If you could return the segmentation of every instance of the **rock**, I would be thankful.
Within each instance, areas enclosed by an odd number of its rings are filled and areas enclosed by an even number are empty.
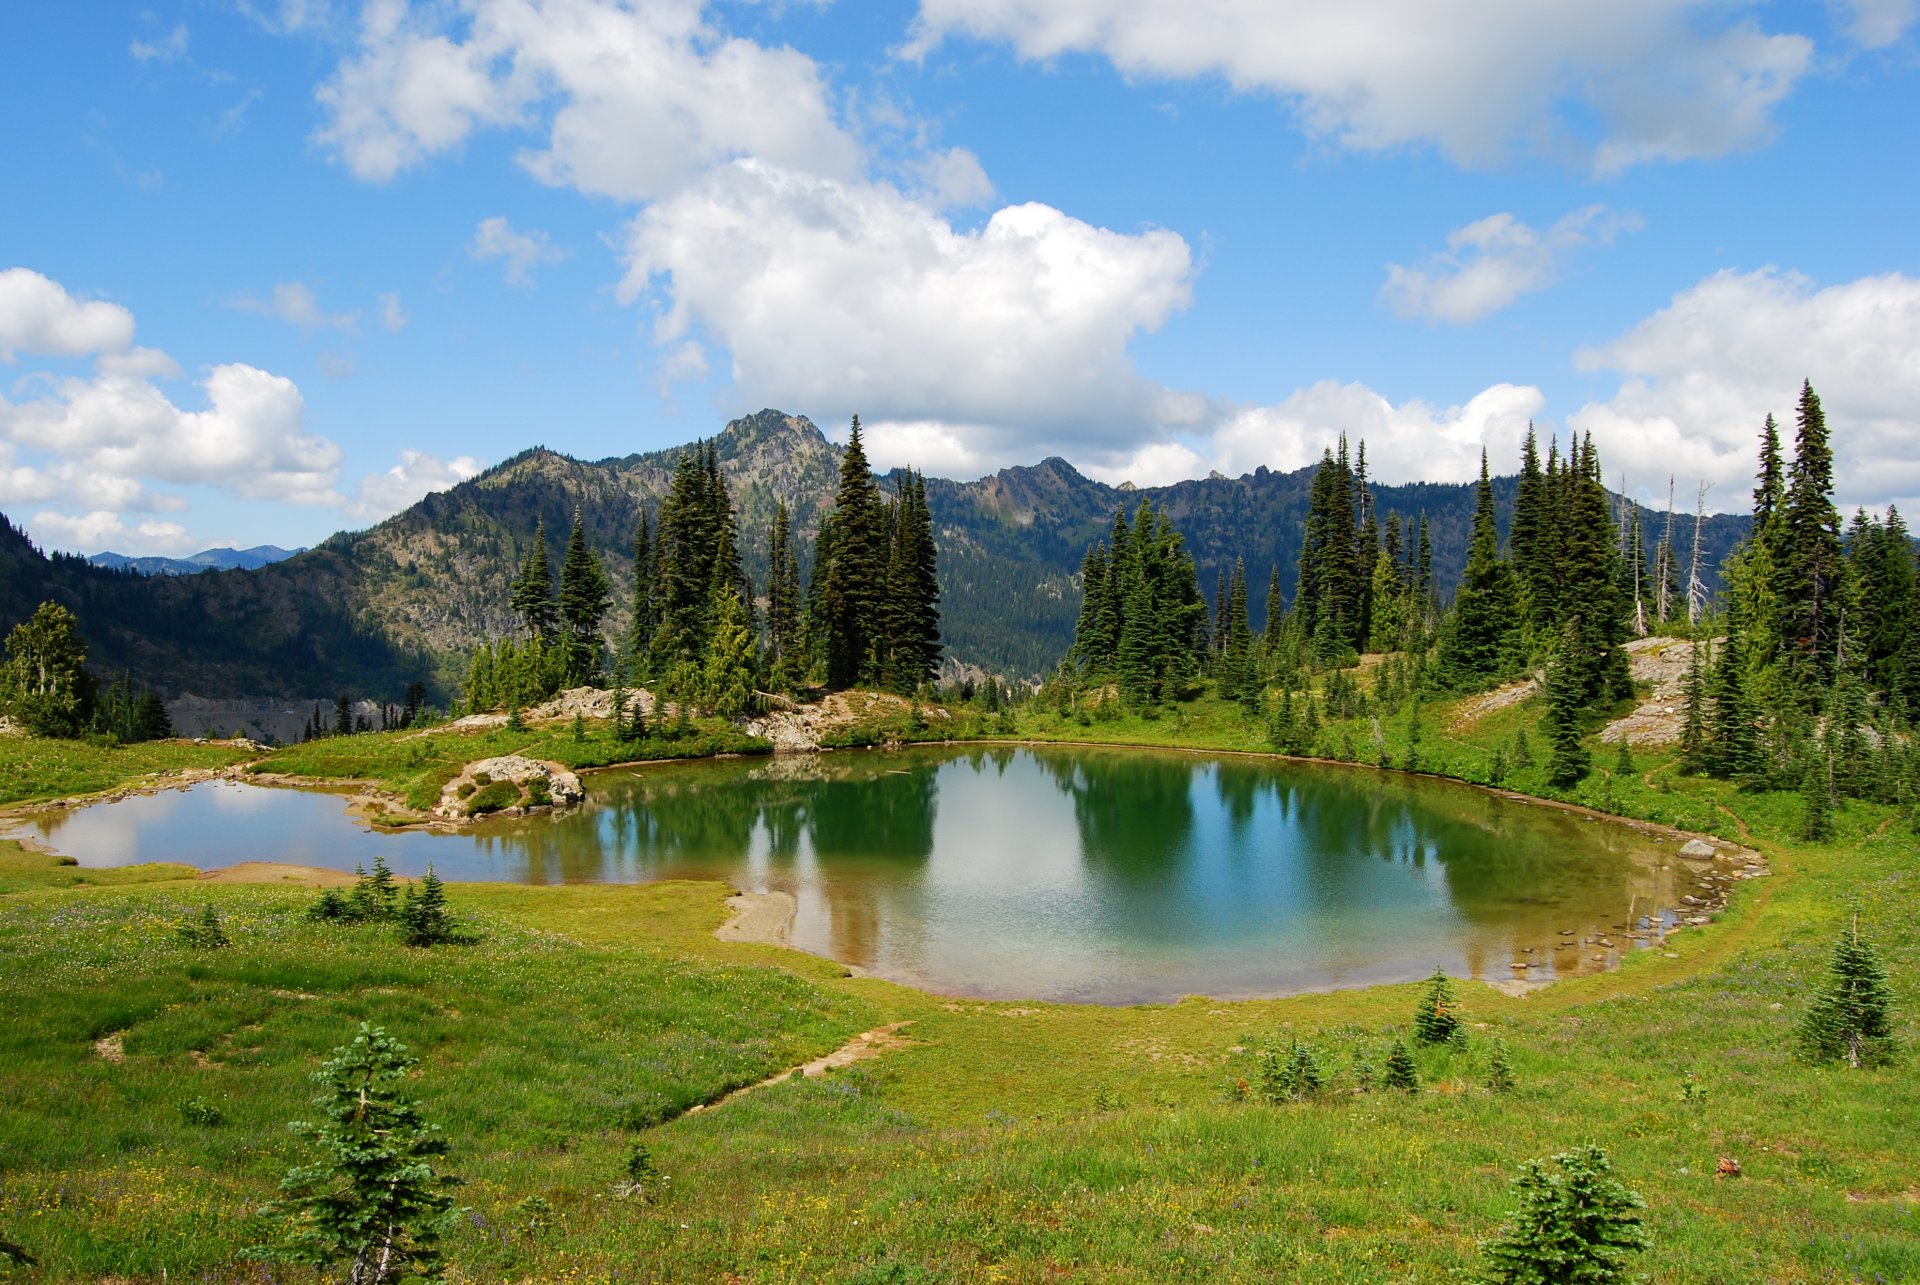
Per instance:
[[[576,774],[561,764],[515,755],[508,755],[473,762],[443,788],[439,804],[432,810],[436,816],[451,819],[463,819],[469,816],[467,800],[488,784],[505,781],[516,787],[518,797],[499,811],[519,810],[534,782],[542,782],[552,807],[559,808],[578,804],[584,797],[584,791]]]
[[[1700,839],[1691,839],[1680,848],[1678,855],[1683,858],[1695,860],[1712,860],[1719,854],[1715,846]]]

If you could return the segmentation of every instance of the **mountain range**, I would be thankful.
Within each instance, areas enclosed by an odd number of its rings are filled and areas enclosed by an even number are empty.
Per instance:
[[[396,701],[407,683],[420,678],[444,702],[475,643],[511,629],[508,584],[540,525],[557,562],[576,510],[616,586],[608,634],[622,636],[631,589],[630,545],[642,511],[655,516],[682,447],[585,462],[536,446],[365,531],[339,533],[313,548],[256,568],[206,570],[194,575],[147,575],[65,554],[44,555],[13,525],[0,519],[0,630],[10,628],[48,598],[76,611],[100,673],[125,672],[171,696],[330,699],[336,692]],[[1291,597],[1313,469],[1183,481],[1166,487],[1111,486],[1086,477],[1064,459],[1051,458],[968,482],[926,479],[939,553],[944,641],[951,659],[1010,677],[1038,676],[1052,668],[1070,641],[1081,598],[1076,573],[1089,544],[1107,533],[1116,512],[1147,500],[1165,509],[1196,555],[1203,590],[1211,596],[1218,573],[1245,558],[1258,629],[1271,567]],[[766,409],[728,424],[713,440],[741,520],[743,562],[763,582],[775,500],[788,502],[804,558],[836,483],[841,451],[807,418]],[[1430,522],[1436,580],[1446,594],[1461,575],[1474,502],[1471,484],[1374,486],[1377,511]],[[1705,563],[1713,569],[1749,528],[1745,515],[1717,515],[1704,524]],[[1510,475],[1493,484],[1504,527],[1516,484]],[[1652,547],[1665,516],[1635,506]],[[1682,547],[1691,540],[1691,518],[1682,518]]]
[[[147,575],[166,574],[194,574],[210,570],[255,569],[282,561],[304,551],[304,547],[290,550],[273,545],[260,545],[247,549],[216,547],[182,558],[158,556],[132,556],[106,550],[89,556],[87,560],[95,565],[112,569],[130,569]]]

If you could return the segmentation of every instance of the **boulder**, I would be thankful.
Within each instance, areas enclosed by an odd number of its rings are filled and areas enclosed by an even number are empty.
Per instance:
[[[1691,839],[1680,848],[1678,855],[1684,858],[1692,860],[1712,860],[1719,854],[1714,845],[1699,839]]]
[[[471,762],[444,787],[434,815],[449,819],[463,819],[480,814],[530,806],[568,807],[583,801],[584,791],[576,774],[563,765],[518,755],[508,755]]]

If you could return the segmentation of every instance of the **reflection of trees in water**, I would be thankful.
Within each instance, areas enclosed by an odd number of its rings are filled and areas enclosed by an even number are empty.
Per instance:
[[[750,854],[756,830],[764,828],[770,857],[783,862],[796,858],[804,836],[817,856],[829,865],[838,857],[892,858],[923,862],[931,856],[938,795],[933,762],[920,762],[900,769],[881,760],[858,765],[768,766],[767,770],[742,771],[737,765],[595,777],[592,806],[572,814],[499,823],[475,833],[482,849],[524,863],[530,882],[667,878],[679,873],[712,875],[716,866],[741,861]]]
[[[1195,819],[1191,794],[1194,763],[1157,755],[1121,752],[1033,752],[1036,763],[1072,801],[1086,867],[1119,883],[1164,883],[1176,877],[1190,856]]]

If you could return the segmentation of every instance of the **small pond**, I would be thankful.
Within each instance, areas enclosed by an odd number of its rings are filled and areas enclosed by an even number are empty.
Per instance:
[[[1155,751],[993,746],[701,762],[610,770],[588,777],[589,804],[569,814],[495,820],[467,833],[376,832],[348,816],[340,795],[217,782],[34,818],[30,833],[88,866],[176,860],[207,870],[254,859],[350,870],[380,853],[397,872],[537,884],[703,878],[794,897],[791,944],[897,980],[954,995],[1109,1002],[1264,996],[1419,978],[1436,968],[1495,981],[1539,981],[1606,968],[1627,951],[1656,943],[1685,895],[1705,892],[1670,840],[1455,784],[1359,769]]]

